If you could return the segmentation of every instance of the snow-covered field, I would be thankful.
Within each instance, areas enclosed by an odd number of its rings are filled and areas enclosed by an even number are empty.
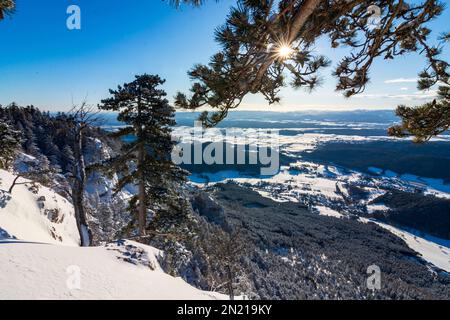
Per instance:
[[[10,173],[0,169],[0,299],[183,299],[227,299],[225,295],[198,290],[179,278],[175,278],[165,273],[158,264],[157,257],[161,252],[155,248],[129,241],[119,242],[99,247],[82,248],[78,246],[79,238],[72,206],[68,201],[49,189],[39,185],[29,183],[17,185],[11,195],[7,192],[15,176]],[[27,182],[23,179],[19,182]]]
[[[281,154],[299,159],[298,163],[292,163],[290,167],[316,166],[316,172],[332,182],[334,178],[343,176],[342,179],[358,179],[362,176],[357,172],[353,172],[346,177],[335,166],[325,166],[302,160],[301,152],[310,153],[321,145],[331,142],[337,142],[356,143],[382,141],[391,142],[396,140],[396,138],[385,136],[365,136],[356,134],[348,135],[317,133],[304,133],[308,128],[265,129],[245,128],[230,128],[227,136],[222,129],[209,129],[202,134],[191,127],[177,127],[174,131],[174,136],[186,143],[226,142],[238,145],[254,145],[270,147],[278,150]],[[443,179],[435,179],[408,174],[398,174],[389,170],[369,166],[367,170],[379,177],[379,181],[388,178],[390,182],[423,189],[425,193],[443,198],[450,198],[450,185],[444,183]],[[190,180],[196,183],[204,183],[206,177],[209,182],[219,182],[232,179],[236,181],[246,179],[251,182],[255,180],[273,182],[289,181],[290,179],[283,170],[278,174],[272,177],[256,177],[242,176],[239,172],[229,170],[213,173],[192,174]],[[314,183],[308,180],[304,183],[316,186],[322,190],[322,183],[329,184],[326,180],[317,181],[317,176],[299,175],[302,180],[315,179]],[[444,135],[431,139],[431,141],[450,142],[450,136]],[[278,134],[282,130],[288,130],[297,134],[285,135]],[[328,186],[325,186],[325,190],[329,193]],[[296,176],[290,173],[286,173],[290,176]],[[300,178],[294,177],[294,181]]]

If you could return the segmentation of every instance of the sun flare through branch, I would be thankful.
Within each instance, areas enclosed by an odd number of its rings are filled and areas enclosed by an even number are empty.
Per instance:
[[[295,51],[292,47],[287,44],[282,44],[278,46],[276,50],[277,57],[281,60],[285,60],[291,57]]]

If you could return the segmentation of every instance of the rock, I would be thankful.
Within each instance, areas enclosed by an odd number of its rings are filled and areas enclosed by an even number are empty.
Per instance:
[[[50,230],[49,230],[51,235],[54,239],[59,241],[62,242],[63,240],[61,236],[57,234],[56,229],[53,227],[52,226]]]
[[[48,217],[49,220],[54,223],[62,223],[64,219],[64,214],[59,211],[61,210],[57,209],[46,209],[44,212]]]
[[[225,226],[225,218],[223,208],[207,193],[202,191],[198,193],[192,198],[191,203],[193,209],[198,212],[198,214],[206,218],[210,222],[214,223],[218,225]]]

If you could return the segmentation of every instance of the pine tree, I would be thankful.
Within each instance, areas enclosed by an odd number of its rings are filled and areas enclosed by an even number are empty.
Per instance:
[[[4,19],[5,14],[9,14],[13,12],[15,7],[15,1],[13,0],[0,0],[0,20]]]
[[[449,130],[450,126],[450,101],[446,99],[436,100],[417,107],[410,107],[403,105],[397,107],[396,115],[400,117],[403,122],[399,125],[394,126],[388,129],[389,135],[401,138],[409,137],[409,136],[413,137],[413,141],[417,143],[422,143],[428,141],[435,136],[437,136]]]
[[[54,166],[58,166],[60,162],[60,159],[61,153],[58,147],[54,142],[54,138],[53,134],[54,133],[49,130],[43,134],[40,140],[40,142],[43,148],[43,152]]]
[[[24,138],[24,143],[23,147],[25,152],[30,155],[35,156],[39,155],[40,151],[37,145],[35,136],[34,136],[33,132],[30,128],[22,129],[19,128],[19,131],[23,132]]]
[[[421,73],[418,85],[418,90],[429,90],[434,86],[439,84],[438,93],[438,97],[432,101],[416,107],[410,107],[403,105],[397,106],[396,115],[400,117],[403,122],[399,125],[393,126],[388,130],[389,135],[402,138],[412,136],[415,143],[422,143],[428,141],[433,137],[441,134],[450,129],[450,90],[448,68],[448,64],[444,61],[436,58],[440,51],[429,48],[430,54],[433,54],[432,58],[434,61],[432,65]],[[447,35],[447,42],[450,37],[450,35]]]
[[[10,169],[11,164],[14,159],[17,152],[20,147],[20,133],[12,128],[6,121],[0,119],[0,169]]]
[[[130,211],[137,212],[139,235],[146,236],[147,218],[150,206],[160,202],[165,202],[174,182],[185,180],[185,173],[172,162],[170,157],[173,146],[173,142],[171,138],[171,126],[175,125],[174,110],[165,98],[166,94],[159,86],[166,82],[158,76],[145,74],[136,76],[134,81],[120,86],[115,90],[110,90],[111,97],[103,101],[99,109],[118,112],[118,120],[127,125],[115,133],[114,137],[124,137],[130,135],[135,137],[134,141],[125,144],[121,154],[109,161],[107,165],[121,175],[116,187],[116,191],[122,190],[128,183],[137,186],[137,195],[130,200]]]
[[[430,45],[430,30],[427,26],[430,21],[442,14],[445,5],[436,0],[427,0],[422,2],[402,0],[284,0],[278,1],[262,0],[239,0],[237,7],[232,8],[225,24],[216,30],[216,39],[222,49],[212,57],[208,65],[196,65],[188,74],[196,82],[192,85],[190,97],[181,93],[177,94],[175,104],[181,108],[194,109],[204,106],[209,106],[217,110],[211,114],[204,112],[200,118],[206,126],[213,126],[225,118],[230,110],[237,108],[248,94],[262,94],[270,105],[280,101],[279,91],[284,87],[290,85],[295,88],[314,89],[320,82],[320,70],[330,64],[327,58],[316,53],[313,49],[318,39],[328,39],[332,48],[342,47],[348,49],[348,54],[335,66],[334,75],[337,79],[336,89],[348,97],[363,92],[370,79],[369,72],[375,60],[382,58],[387,60],[413,52],[417,52],[425,56],[428,67],[423,74],[429,83],[443,83],[448,86],[447,63],[437,58],[441,51],[439,46]],[[448,124],[445,108],[439,105],[433,115],[440,114]],[[199,5],[202,1],[176,1],[177,4],[188,3]],[[381,13],[380,17],[370,8],[377,8]],[[427,118],[427,112],[423,112],[423,116]],[[440,120],[436,127],[440,127]]]

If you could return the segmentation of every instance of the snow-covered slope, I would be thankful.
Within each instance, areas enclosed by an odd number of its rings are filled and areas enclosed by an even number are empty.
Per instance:
[[[73,207],[71,203],[51,190],[38,184],[26,183],[28,180],[19,177],[18,184],[14,188],[11,195],[7,192],[15,177],[14,175],[4,170],[0,170],[0,239],[5,238],[15,238],[33,242],[53,243],[74,246],[78,246],[79,242],[79,236],[76,225]]]
[[[162,253],[155,248],[129,241],[122,241],[104,246],[85,248],[78,246],[79,237],[71,203],[51,190],[38,184],[33,184],[24,179],[19,179],[20,184],[14,187],[12,194],[7,192],[15,176],[8,172],[0,169],[0,300],[5,299],[227,299],[225,295],[198,290],[185,282],[180,278],[175,278],[163,272],[157,261],[157,256]]]
[[[429,262],[437,267],[450,273],[450,241],[436,238],[437,237],[427,236],[422,237],[412,233],[378,221],[371,219],[359,218],[360,221],[366,223],[370,221],[378,225],[404,240],[407,245],[413,250],[419,253],[423,259]]]
[[[173,299],[226,299],[226,296],[199,290],[189,285],[180,278],[175,278],[163,272],[159,266],[155,257],[159,252],[154,248],[132,242],[127,242],[100,247],[84,248],[20,242],[13,241],[8,243],[0,243],[0,299]]]

